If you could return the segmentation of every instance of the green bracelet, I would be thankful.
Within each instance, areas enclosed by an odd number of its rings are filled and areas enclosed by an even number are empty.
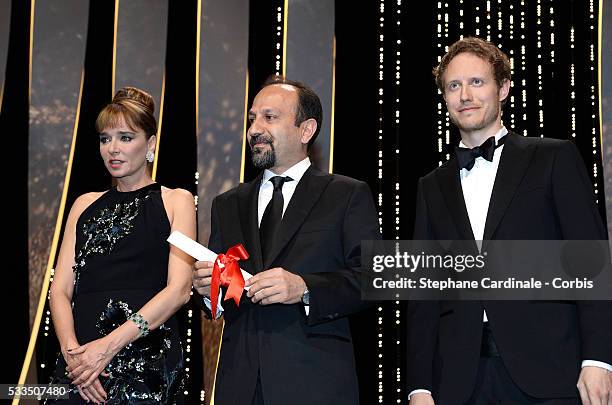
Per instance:
[[[136,313],[131,314],[127,319],[135,323],[138,327],[140,332],[140,336],[142,337],[148,335],[150,331],[148,322],[145,320],[143,316],[136,312]]]

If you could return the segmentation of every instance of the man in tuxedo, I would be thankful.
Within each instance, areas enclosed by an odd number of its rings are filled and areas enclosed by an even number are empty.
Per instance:
[[[361,240],[379,239],[377,215],[370,189],[366,183],[342,176],[324,173],[312,166],[307,154],[321,127],[322,109],[318,95],[301,83],[275,77],[258,92],[248,113],[250,126],[246,135],[255,167],[264,169],[254,181],[240,185],[214,198],[209,248],[219,254],[238,243],[242,243],[250,255],[249,260],[238,262],[244,270],[255,275],[245,283],[250,288],[237,307],[232,300],[223,301],[225,323],[215,385],[215,403],[220,404],[262,404],[271,405],[358,404],[358,391],[352,342],[347,315],[365,307],[360,298]],[[212,262],[196,262],[193,285],[206,301],[210,295]]]
[[[419,180],[414,240],[603,240],[606,234],[594,201],[591,184],[583,162],[574,144],[568,141],[518,136],[501,124],[501,108],[509,93],[511,68],[508,59],[495,45],[477,38],[465,38],[452,45],[434,72],[437,84],[442,93],[451,119],[461,133],[461,143],[453,158]],[[563,404],[612,404],[611,384],[612,356],[612,308],[608,302],[564,301],[413,301],[408,304],[407,315],[408,328],[407,379],[410,404]]]

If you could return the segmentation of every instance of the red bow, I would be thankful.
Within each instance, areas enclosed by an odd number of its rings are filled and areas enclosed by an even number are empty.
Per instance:
[[[217,304],[219,291],[219,286],[227,287],[227,292],[224,301],[233,298],[238,307],[245,283],[241,270],[237,262],[241,260],[245,260],[249,258],[248,253],[241,243],[229,248],[225,254],[219,254],[215,260],[212,274],[211,291],[211,298],[212,314],[213,320],[216,315]],[[220,267],[219,263],[223,263],[224,267]]]

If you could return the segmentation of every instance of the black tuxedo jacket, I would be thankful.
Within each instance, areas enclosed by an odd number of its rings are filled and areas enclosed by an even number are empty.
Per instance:
[[[408,330],[407,379],[409,392],[418,388],[431,389],[438,404],[463,404],[472,393],[475,383],[480,353],[483,308],[485,310],[503,361],[513,380],[525,393],[540,398],[578,397],[576,386],[582,360],[596,360],[612,363],[612,308],[609,302],[491,301],[460,301],[414,302],[409,303],[407,312]],[[607,237],[593,198],[592,186],[579,153],[572,142],[539,138],[529,138],[509,133],[501,156],[486,219],[484,240],[600,240]],[[414,240],[474,240],[462,191],[457,160],[454,158],[419,180]]]
[[[238,308],[232,300],[223,302],[225,323],[215,385],[215,403],[220,405],[251,404],[259,372],[266,405],[358,404],[358,390],[352,342],[347,315],[363,308],[367,304],[361,301],[360,279],[361,265],[361,240],[379,239],[378,220],[372,196],[368,184],[346,177],[324,173],[311,166],[300,180],[283,216],[276,245],[269,261],[262,262],[258,224],[258,196],[262,175],[250,183],[243,184],[215,198],[212,205],[212,221],[209,248],[219,253],[241,242],[250,254],[249,261],[240,262],[242,268],[252,274],[278,266],[300,275],[305,281],[310,292],[310,309],[307,317],[302,303],[289,305],[279,304],[266,305],[254,304],[244,295]]]

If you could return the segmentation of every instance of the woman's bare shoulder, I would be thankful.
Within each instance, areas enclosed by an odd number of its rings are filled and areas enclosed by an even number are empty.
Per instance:
[[[81,195],[75,200],[73,204],[70,212],[70,216],[78,218],[82,212],[102,196],[106,192],[90,192]]]
[[[173,189],[163,186],[161,187],[162,197],[174,203],[179,203],[179,204],[191,201],[193,201],[194,198],[191,192],[181,188],[177,188]]]

